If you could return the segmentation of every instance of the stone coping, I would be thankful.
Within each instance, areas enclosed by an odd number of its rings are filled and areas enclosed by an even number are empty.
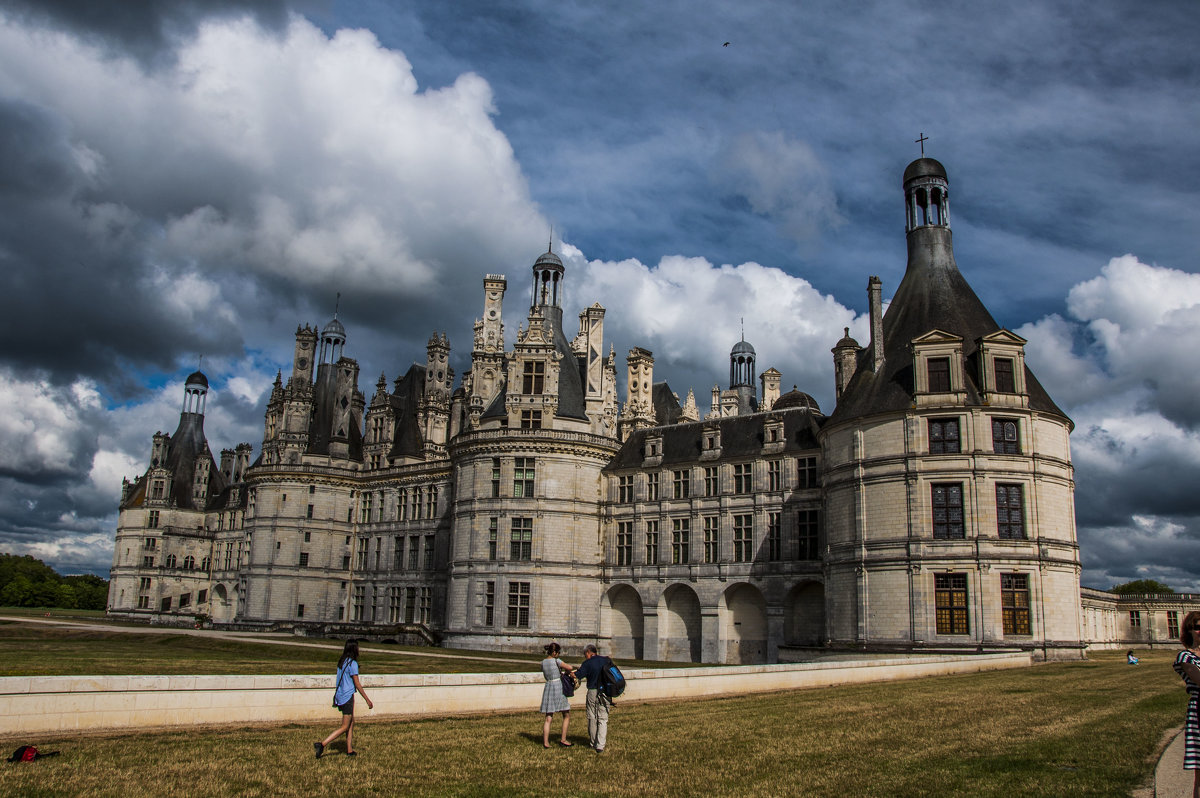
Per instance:
[[[222,724],[252,716],[257,722],[320,721],[331,719],[333,675],[286,675],[36,676],[0,677],[0,736],[44,732]],[[705,666],[670,669],[627,669],[628,688],[618,703],[757,693],[1023,667],[1033,664],[1029,651],[965,655],[920,655],[861,660],[738,666]],[[413,717],[538,709],[544,680],[539,670],[519,673],[393,674],[363,674],[361,681],[377,706],[372,716]],[[582,705],[583,690],[571,700]]]

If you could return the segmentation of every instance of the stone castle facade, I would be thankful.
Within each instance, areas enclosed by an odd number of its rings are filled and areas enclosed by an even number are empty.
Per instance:
[[[250,627],[287,626],[319,633],[417,637],[455,647],[530,650],[551,637],[576,650],[591,641],[621,657],[725,663],[780,661],[814,648],[913,651],[1027,647],[1042,657],[1081,657],[1084,645],[1069,436],[1072,425],[1026,367],[1024,340],[996,323],[961,275],[953,256],[946,171],[936,160],[921,157],[903,175],[909,265],[885,314],[879,278],[869,280],[871,339],[864,347],[845,334],[832,348],[837,405],[828,416],[801,390],[780,393],[782,374],[770,368],[756,378],[756,351],[742,340],[730,352],[730,380],[702,417],[691,391],[684,401],[653,377],[653,353],[635,346],[626,357],[624,403],[618,401],[617,358],[603,340],[605,309],[596,304],[580,312],[578,332],[568,340],[561,305],[566,268],[550,250],[534,262],[530,308],[508,348],[501,306],[509,284],[502,274],[483,278],[483,317],[475,322],[470,367],[456,387],[447,336],[434,333],[424,358],[389,385],[381,375],[369,400],[358,388],[358,364],[345,355],[346,331],[336,318],[322,329],[298,327],[291,374],[278,376],[266,408],[262,455],[251,465],[249,443],[224,451],[216,464],[202,431],[207,378],[190,375],[176,434],[154,434],[149,470],[123,488],[109,598],[110,614]]]

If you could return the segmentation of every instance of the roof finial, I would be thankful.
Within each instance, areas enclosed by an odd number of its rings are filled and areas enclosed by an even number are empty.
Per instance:
[[[340,292],[336,292],[334,320],[338,319],[337,318],[340,306]]]
[[[551,224],[550,231],[550,236],[548,244],[548,253],[552,253],[553,230],[553,226]]]
[[[928,137],[924,136],[923,132],[922,130],[920,137],[913,143],[919,143],[921,148],[921,157],[924,158],[924,142],[928,140]]]
[[[744,343],[745,340],[744,335],[744,317],[740,317],[741,339]]]

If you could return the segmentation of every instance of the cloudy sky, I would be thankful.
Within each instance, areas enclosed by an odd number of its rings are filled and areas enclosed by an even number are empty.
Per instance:
[[[261,438],[264,401],[277,369],[288,367],[296,324],[325,324],[341,292],[340,312],[368,394],[381,371],[392,379],[420,359],[434,329],[448,334],[461,375],[481,308],[483,274],[507,274],[509,339],[527,308],[531,264],[551,237],[567,263],[567,318],[597,300],[608,309],[606,333],[619,355],[639,345],[656,353],[656,377],[707,408],[711,386],[728,381],[728,351],[743,330],[767,366],[833,410],[831,348],[847,326],[864,343],[867,276],[879,274],[888,297],[905,270],[901,173],[924,145],[950,172],[957,263],[999,322],[1029,339],[1028,362],[1076,424],[1073,440],[1084,585],[1103,587],[1141,577],[1200,591],[1200,263],[1200,165],[1194,141],[1200,126],[1200,14],[1182,2],[1009,3],[659,0],[653,3],[437,0],[334,2],[0,0],[0,551],[35,554],[64,572],[108,573],[121,479],[145,471],[152,432],[176,427],[184,377],[202,361],[212,384],[205,427],[214,450]]]

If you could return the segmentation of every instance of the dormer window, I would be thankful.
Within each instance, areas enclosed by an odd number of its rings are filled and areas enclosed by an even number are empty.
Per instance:
[[[1009,358],[1004,358],[996,357],[993,361],[995,375],[996,391],[1002,393],[1016,393],[1014,373],[1013,360]]]
[[[522,392],[525,394],[536,395],[541,395],[544,389],[545,363],[541,361],[531,361],[524,364]]]
[[[928,393],[947,393],[951,391],[950,372],[950,358],[942,357],[927,359]]]

